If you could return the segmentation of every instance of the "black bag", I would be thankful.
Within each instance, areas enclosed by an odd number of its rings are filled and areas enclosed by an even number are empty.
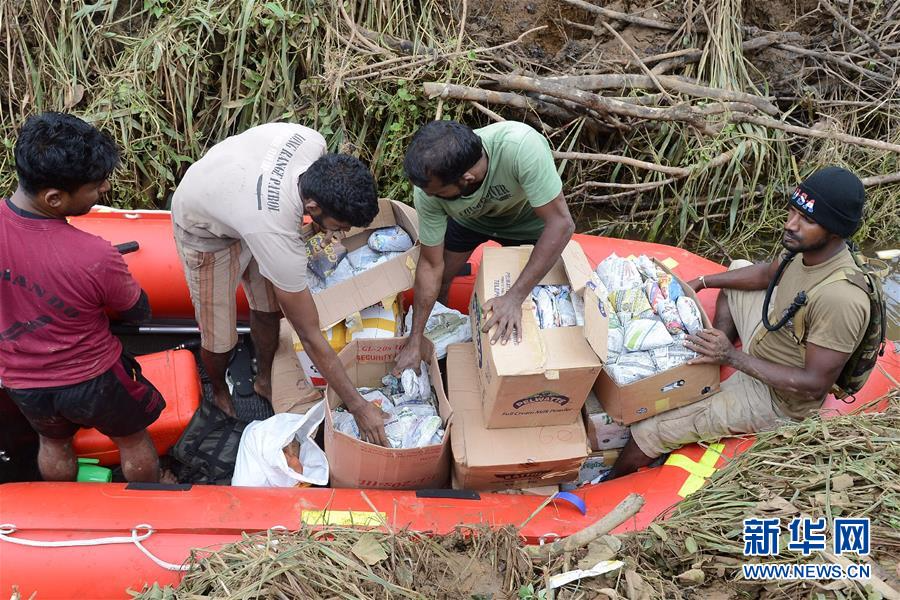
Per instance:
[[[171,454],[181,465],[178,475],[179,482],[186,483],[229,485],[233,474],[241,435],[246,424],[228,416],[211,402],[204,400],[194,415],[178,441],[172,449]]]

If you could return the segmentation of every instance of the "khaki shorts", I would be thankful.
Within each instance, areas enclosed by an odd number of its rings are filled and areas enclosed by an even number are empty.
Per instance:
[[[721,384],[721,391],[698,402],[669,411],[634,424],[631,428],[631,434],[639,448],[647,456],[656,457],[690,443],[701,441],[713,441],[724,437],[773,429],[788,418],[782,414],[774,403],[770,388],[758,380],[741,372],[736,372]],[[764,291],[722,290],[725,294],[740,338],[746,346],[756,330],[761,324]],[[730,265],[729,270],[751,265],[749,261],[737,260]]]
[[[257,263],[244,243],[238,241],[224,249],[212,252],[198,251],[185,246],[179,236],[179,228],[175,227],[176,246],[181,259],[190,295],[195,311],[195,317],[201,332],[201,346],[208,351],[218,353],[229,352],[237,344],[237,304],[236,293],[239,282],[243,288],[251,310],[270,313],[281,312],[272,284],[260,274]]]

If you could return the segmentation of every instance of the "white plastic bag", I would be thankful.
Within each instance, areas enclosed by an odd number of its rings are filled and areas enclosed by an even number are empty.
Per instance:
[[[288,413],[279,413],[263,421],[254,421],[247,425],[243,432],[238,450],[232,484],[234,486],[263,487],[292,487],[300,483],[326,485],[329,478],[329,467],[325,453],[312,441],[315,433],[325,416],[326,404],[323,399],[303,415]],[[300,443],[299,458],[304,472],[299,473],[288,466],[283,449],[295,440]]]
[[[625,328],[624,341],[624,348],[630,352],[645,351],[669,345],[673,342],[672,337],[661,320],[652,311],[648,310],[630,321]]]
[[[369,247],[366,245],[347,253],[346,259],[348,260],[355,271],[363,271],[368,269],[375,265],[388,260],[385,254]]]
[[[368,239],[368,245],[371,249],[383,252],[404,252],[413,247],[413,243],[408,233],[398,226],[392,226],[375,230]]]

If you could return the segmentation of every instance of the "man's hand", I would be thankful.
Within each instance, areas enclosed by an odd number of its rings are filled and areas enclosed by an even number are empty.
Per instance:
[[[695,335],[687,335],[684,346],[698,353],[700,357],[690,360],[687,364],[691,365],[700,364],[730,364],[732,355],[736,350],[731,342],[723,331],[715,329],[705,329],[700,331]]]
[[[482,329],[483,333],[488,333],[493,326],[498,327],[491,339],[492,344],[500,340],[502,344],[506,344],[514,332],[521,336],[522,316],[522,300],[508,294],[489,300],[483,305],[483,311],[486,317],[490,312],[490,316],[486,321]]]
[[[705,287],[701,282],[699,278],[695,278],[686,282],[687,285],[692,288],[695,293],[699,292],[701,290]]]
[[[360,439],[367,442],[387,447],[389,446],[384,425],[384,420],[390,416],[377,406],[360,397],[359,399],[362,403],[356,410],[350,409],[355,419],[360,432]]]
[[[409,338],[404,346],[398,354],[395,366],[392,373],[395,377],[399,377],[405,369],[413,369],[418,375],[422,359],[421,352],[421,337],[413,335]]]

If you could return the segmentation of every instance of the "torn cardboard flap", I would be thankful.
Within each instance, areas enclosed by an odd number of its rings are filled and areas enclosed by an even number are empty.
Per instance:
[[[599,298],[594,290],[590,288],[584,288],[584,336],[595,353],[605,365],[608,359],[609,317],[600,302]]]
[[[583,249],[575,240],[569,240],[561,255],[562,264],[567,276],[568,281],[571,286],[574,293],[582,294],[585,289],[587,282],[591,280],[593,274],[593,270]]]

